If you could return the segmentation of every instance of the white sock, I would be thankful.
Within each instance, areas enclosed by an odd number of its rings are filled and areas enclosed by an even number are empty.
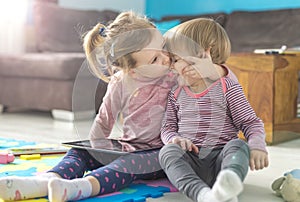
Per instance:
[[[243,188],[243,184],[241,180],[236,173],[228,169],[227,170],[223,170],[218,174],[217,179],[213,186],[212,190],[214,197],[220,201],[232,201],[237,200],[237,196],[242,192]]]
[[[73,200],[78,200],[90,197],[92,193],[92,186],[90,182],[85,178],[79,178],[71,180],[61,179],[57,178],[55,179],[51,179],[48,184],[48,197],[50,202],[59,202]]]
[[[47,189],[48,182],[50,178],[57,177],[54,173],[47,173],[37,176],[20,177],[16,176],[12,176],[0,178],[0,198],[4,200],[18,200],[34,198],[39,197],[43,197],[48,195],[48,187]]]
[[[201,190],[197,197],[197,202],[222,202],[218,200],[217,200],[213,194],[212,190],[209,188],[208,187],[201,189]]]

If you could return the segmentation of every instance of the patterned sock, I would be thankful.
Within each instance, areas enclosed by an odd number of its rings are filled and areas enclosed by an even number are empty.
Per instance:
[[[38,176],[20,177],[16,176],[12,176],[0,178],[0,198],[4,200],[12,200],[10,201],[17,200],[28,199],[32,198],[41,197],[47,196],[48,192],[48,190],[47,185],[50,178],[56,178],[57,176],[53,173],[45,173],[45,174]]]
[[[78,200],[90,197],[92,193],[92,186],[90,182],[85,178],[79,178],[71,180],[61,179],[57,178],[55,179],[51,179],[48,184],[48,197],[50,202],[59,202],[73,200]]]
[[[218,174],[217,179],[214,185],[213,184],[212,192],[215,198],[219,200],[220,201],[234,201],[236,200],[238,195],[242,192],[243,188],[243,184],[241,180],[236,173],[232,171],[227,169],[228,170],[223,170]]]

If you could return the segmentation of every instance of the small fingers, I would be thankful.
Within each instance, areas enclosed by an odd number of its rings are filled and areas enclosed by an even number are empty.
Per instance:
[[[182,74],[188,74],[186,73],[196,72],[193,67],[194,66],[189,65],[187,66],[185,66],[182,70]]]
[[[190,66],[185,67],[182,72],[183,75],[186,76],[194,78],[198,78],[199,77],[199,73],[196,71],[194,67],[190,65]]]
[[[256,150],[252,150],[251,153],[250,162],[249,160],[249,165],[252,171],[253,170],[258,170],[262,169],[266,167],[268,167],[269,163],[268,156],[264,151]]]
[[[185,141],[181,141],[180,143],[180,147],[184,150],[185,150],[186,152],[187,148]]]
[[[263,167],[263,162],[259,159],[258,158],[255,162],[255,169],[258,170],[262,169]]]
[[[199,152],[199,148],[194,144],[191,145],[192,149],[191,151],[193,151],[198,154]]]
[[[188,151],[193,151],[193,143],[191,141],[187,141],[187,145]]]
[[[252,171],[256,168],[255,167],[254,159],[250,159],[250,168]]]
[[[185,151],[190,151],[190,152],[194,151],[195,153],[199,153],[199,151],[198,147],[194,144],[190,140],[182,138],[175,138],[169,143],[173,143],[178,145]]]
[[[254,160],[254,165],[253,169],[258,170],[260,170],[268,166],[268,160],[266,159],[258,159],[260,158]]]
[[[269,162],[268,158],[265,158],[265,167],[268,167],[269,166]]]
[[[172,142],[178,145],[184,150],[188,149],[187,148],[186,141],[180,138],[174,138]]]

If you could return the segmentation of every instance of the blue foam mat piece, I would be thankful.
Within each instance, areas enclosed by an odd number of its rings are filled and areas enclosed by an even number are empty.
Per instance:
[[[96,201],[107,202],[117,201],[122,202],[145,202],[147,197],[157,198],[162,196],[166,192],[170,192],[170,189],[166,187],[162,187],[160,186],[156,187],[152,186],[149,186],[145,184],[132,184],[127,188],[113,194],[114,195],[105,196],[105,195],[87,199],[82,200],[80,201],[87,202],[92,202]]]

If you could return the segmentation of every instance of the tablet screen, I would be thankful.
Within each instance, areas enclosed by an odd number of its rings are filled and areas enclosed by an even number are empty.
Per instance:
[[[134,152],[150,150],[157,149],[161,148],[157,146],[155,147],[146,143],[133,143],[124,141],[109,139],[98,139],[92,141],[92,144],[90,140],[85,140],[69,142],[61,143],[65,146],[73,147],[78,148],[96,151],[110,153],[115,153],[123,155],[126,154]]]

